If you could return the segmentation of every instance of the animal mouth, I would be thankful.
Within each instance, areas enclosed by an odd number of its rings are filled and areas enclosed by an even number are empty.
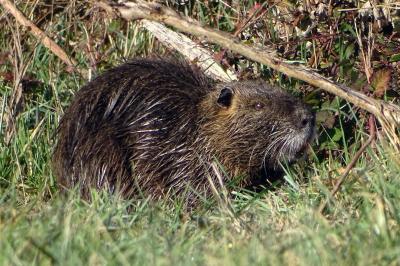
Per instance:
[[[302,132],[291,132],[287,134],[282,137],[282,135],[277,138],[272,142],[273,144],[268,147],[264,155],[264,164],[272,166],[273,164],[274,168],[279,167],[280,164],[284,162],[290,164],[294,163],[300,159],[305,157],[310,146],[310,144],[313,140],[315,136],[315,129],[310,127]]]
[[[304,143],[295,154],[294,159],[295,160],[299,158],[302,158],[306,153],[309,147],[310,143],[309,141],[305,141]]]
[[[315,134],[314,130],[309,130],[305,135],[299,136],[295,136],[294,139],[297,139],[297,142],[292,143],[293,146],[288,148],[286,151],[286,156],[284,156],[286,160],[288,163],[292,163],[298,160],[299,159],[304,158],[310,146],[310,144],[313,140],[315,136]]]

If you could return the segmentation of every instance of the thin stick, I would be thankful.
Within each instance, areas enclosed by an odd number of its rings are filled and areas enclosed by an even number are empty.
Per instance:
[[[318,209],[318,212],[321,213],[324,211],[328,203],[335,195],[338,191],[348,175],[351,170],[355,165],[359,158],[366,149],[372,142],[375,139],[376,135],[375,120],[373,115],[369,116],[369,121],[370,135],[368,139],[363,145],[357,152],[354,156],[352,160],[347,166],[344,172],[340,178],[335,185],[333,189],[330,193],[328,197],[325,201],[321,203]]]
[[[40,40],[41,43],[50,50],[58,57],[67,65],[72,68],[80,74],[85,77],[86,76],[86,72],[78,69],[75,67],[77,64],[75,60],[69,57],[65,51],[39,28],[32,22],[27,18],[25,16],[11,1],[7,0],[0,0],[0,4],[4,7],[4,9],[14,16],[17,22],[27,28],[36,38]]]

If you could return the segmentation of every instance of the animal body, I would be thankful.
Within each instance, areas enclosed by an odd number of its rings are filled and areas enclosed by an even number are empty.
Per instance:
[[[315,117],[307,106],[292,96],[261,81],[246,81],[223,84],[211,82],[203,73],[184,62],[164,59],[135,59],[103,73],[80,89],[62,118],[57,133],[58,140],[53,154],[53,169],[60,185],[65,188],[78,187],[84,197],[88,197],[90,188],[107,189],[129,198],[142,193],[157,198],[173,195],[184,196],[189,203],[196,202],[199,196],[210,197],[210,180],[216,180],[216,174],[211,165],[216,162],[223,167],[221,171],[225,183],[241,175],[236,185],[240,187],[248,187],[275,174],[281,161],[293,162],[310,142],[314,131]]]

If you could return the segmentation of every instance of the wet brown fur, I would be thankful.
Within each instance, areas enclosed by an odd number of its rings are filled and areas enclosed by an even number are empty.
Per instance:
[[[208,176],[215,180],[215,174],[211,168],[211,163],[217,161],[221,163],[226,171],[226,181],[238,175],[244,176],[239,186],[248,186],[265,172],[267,177],[277,169],[278,161],[283,160],[293,161],[311,139],[314,126],[314,117],[305,105],[285,92],[271,87],[260,81],[235,82],[228,84],[215,84],[206,78],[202,73],[183,62],[161,59],[137,59],[112,69],[99,76],[80,89],[60,122],[58,130],[58,141],[54,151],[53,162],[53,169],[60,185],[65,188],[78,186],[83,196],[88,197],[90,188],[102,189],[106,188],[113,192],[121,192],[126,198],[131,198],[140,193],[157,197],[164,197],[170,195],[184,195],[188,202],[195,202],[199,195],[209,196],[211,191]]]

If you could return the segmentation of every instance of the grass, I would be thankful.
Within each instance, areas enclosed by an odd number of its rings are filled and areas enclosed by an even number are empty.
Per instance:
[[[282,265],[400,265],[400,161],[398,151],[379,140],[362,156],[337,195],[330,203],[324,216],[316,212],[320,202],[326,198],[330,190],[363,141],[368,137],[364,129],[362,116],[348,104],[335,98],[321,98],[324,106],[314,106],[318,110],[336,114],[337,122],[333,127],[320,126],[319,136],[310,159],[286,169],[285,182],[271,190],[256,194],[235,191],[229,200],[230,210],[223,204],[208,202],[192,213],[183,212],[177,203],[164,201],[152,202],[148,200],[124,201],[112,196],[93,191],[93,200],[89,203],[82,200],[74,190],[64,196],[60,195],[50,168],[51,154],[55,139],[54,134],[59,118],[75,92],[85,83],[85,79],[67,71],[57,58],[42,46],[37,44],[23,31],[17,32],[14,24],[5,23],[6,30],[0,32],[0,49],[10,53],[10,58],[18,58],[27,69],[23,76],[30,76],[41,82],[29,92],[23,92],[24,103],[16,121],[16,131],[8,146],[3,140],[6,130],[4,119],[1,124],[0,157],[0,265],[54,264],[73,265]],[[69,6],[52,22],[45,25],[50,33],[65,28],[58,36],[60,43],[88,42],[99,49],[88,51],[78,45],[70,47],[68,53],[74,55],[82,65],[92,70],[92,75],[133,56],[169,52],[133,23],[93,19],[98,27],[87,24],[87,20],[73,21],[69,8],[79,8],[78,1],[76,6]],[[0,78],[1,106],[7,106],[14,87],[12,80],[7,80],[6,73],[20,70],[2,54],[5,64],[0,65]],[[266,76],[291,89],[302,85],[269,71]],[[203,5],[196,2],[201,10],[197,12],[199,20],[215,23],[215,19]],[[22,38],[20,43],[10,42],[11,29]],[[216,13],[226,15],[228,11],[221,4],[214,7]],[[220,28],[231,28],[234,23],[224,20]],[[309,56],[305,50],[300,56],[304,60]],[[90,57],[97,58],[96,65],[91,64]],[[105,39],[98,38],[102,28]],[[24,10],[28,11],[31,6],[26,5]],[[2,107],[1,117],[6,115]],[[260,67],[263,73],[269,70]],[[18,54],[18,45],[22,48]]]
[[[1,193],[0,208],[0,242],[1,252],[0,261],[1,265],[47,264],[58,263],[66,265],[88,264],[157,265],[217,265],[267,265],[271,264],[310,265],[377,265],[397,265],[400,261],[400,244],[399,177],[400,169],[396,155],[384,150],[369,151],[372,161],[359,163],[351,179],[342,189],[326,217],[316,214],[315,210],[326,189],[322,182],[328,180],[328,163],[315,166],[311,180],[298,182],[298,189],[286,185],[259,196],[239,195],[232,202],[233,209],[246,226],[239,231],[233,224],[231,218],[225,214],[224,209],[217,207],[188,214],[161,202],[153,203],[146,201],[126,202],[109,196],[95,193],[93,203],[83,202],[76,193],[71,192],[66,200],[57,194],[48,199],[44,196],[42,188],[37,191],[23,191],[21,180],[17,180]],[[33,184],[25,184],[27,188]]]

